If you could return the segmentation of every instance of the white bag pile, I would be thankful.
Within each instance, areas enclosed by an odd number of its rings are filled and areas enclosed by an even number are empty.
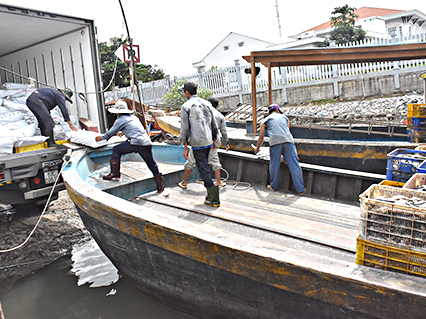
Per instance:
[[[13,154],[14,147],[18,147],[32,145],[42,143],[48,138],[41,135],[36,118],[26,105],[26,100],[35,89],[31,85],[27,84],[5,83],[0,88],[0,125],[2,129],[0,140],[0,155]],[[66,132],[72,131],[64,120],[60,111],[56,108],[50,112],[55,122],[54,134],[56,140],[66,139]],[[74,125],[78,124],[75,116],[71,116],[71,120]]]

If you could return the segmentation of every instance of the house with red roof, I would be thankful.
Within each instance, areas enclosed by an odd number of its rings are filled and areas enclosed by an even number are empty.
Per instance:
[[[426,15],[416,9],[405,11],[403,10],[367,7],[363,7],[353,11],[358,17],[356,20],[355,27],[361,28],[367,33],[365,38],[385,38],[389,39],[394,38],[410,37],[416,34],[423,34],[426,30]],[[332,29],[330,20],[324,23],[290,37],[293,41],[274,46],[269,49],[300,48],[309,48],[322,46],[325,39],[329,38]]]

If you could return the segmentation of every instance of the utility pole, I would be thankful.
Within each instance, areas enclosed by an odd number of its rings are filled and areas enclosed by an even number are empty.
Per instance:
[[[278,2],[278,0],[275,0],[276,8],[276,12],[277,14],[278,26],[280,38],[282,36],[281,31],[281,27],[279,15]]]

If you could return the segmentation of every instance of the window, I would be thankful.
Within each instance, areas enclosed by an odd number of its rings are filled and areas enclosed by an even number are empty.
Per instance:
[[[229,46],[224,46],[223,48],[225,51],[229,49]]]
[[[388,31],[388,32],[391,37],[395,37],[396,35],[396,27],[391,27],[393,28],[389,28]]]
[[[238,46],[241,47],[245,46],[244,45],[244,41],[240,42],[238,42]]]

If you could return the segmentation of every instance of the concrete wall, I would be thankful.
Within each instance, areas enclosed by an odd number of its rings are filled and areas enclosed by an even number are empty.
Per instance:
[[[345,77],[345,81],[340,81],[336,78],[327,80],[317,81],[312,81],[308,83],[301,83],[285,85],[278,88],[274,88],[272,92],[273,98],[273,102],[282,105],[286,104],[291,105],[296,105],[317,100],[350,100],[359,99],[365,97],[378,97],[399,94],[416,91],[418,93],[424,93],[424,84],[419,75],[425,71],[425,67],[411,68],[409,73],[397,72],[394,70],[386,72],[381,72],[381,76],[375,76],[374,74],[360,75]],[[227,111],[235,109],[240,102],[247,104],[252,104],[251,93],[242,93],[240,99],[240,94],[236,92],[228,95],[219,97],[222,102],[221,111]],[[268,93],[267,88],[257,90],[257,106],[265,106],[269,104]]]

